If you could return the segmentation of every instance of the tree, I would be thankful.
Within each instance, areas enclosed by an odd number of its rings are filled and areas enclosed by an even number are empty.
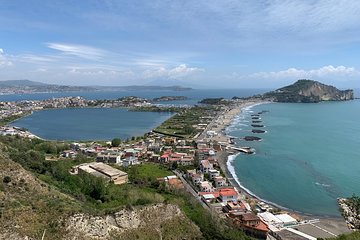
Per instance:
[[[113,138],[115,139],[112,139],[111,143],[112,147],[118,147],[121,143],[121,139],[117,138]]]
[[[3,178],[3,182],[6,183],[6,184],[11,182],[11,177],[7,176],[6,176]]]

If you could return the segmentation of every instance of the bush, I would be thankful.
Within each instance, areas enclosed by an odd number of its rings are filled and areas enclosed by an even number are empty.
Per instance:
[[[11,182],[11,177],[10,176],[6,176],[3,178],[3,182],[6,183],[6,184]]]

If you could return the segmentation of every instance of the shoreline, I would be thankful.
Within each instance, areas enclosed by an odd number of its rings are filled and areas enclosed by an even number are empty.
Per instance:
[[[228,178],[230,185],[236,188],[244,197],[256,202],[263,202],[267,204],[272,207],[277,208],[281,210],[297,217],[304,220],[318,219],[331,225],[337,228],[342,228],[344,232],[348,229],[345,224],[345,220],[341,215],[337,216],[327,215],[322,215],[303,212],[288,208],[262,198],[258,196],[249,189],[242,185],[239,178],[234,171],[235,171],[232,166],[232,163],[235,159],[240,153],[230,153],[226,151],[219,151],[217,154],[218,163],[226,178]],[[258,105],[272,103],[267,101],[262,101],[258,102],[249,102],[241,103],[236,106],[231,106],[238,109],[232,111],[237,113],[235,114],[227,114],[225,111],[224,115],[228,115],[225,118],[231,118],[231,121],[228,121],[220,127],[224,130],[219,132],[220,138],[225,139],[230,139],[231,137],[228,132],[228,128],[233,125],[235,120],[241,113],[243,111]],[[212,128],[207,130],[213,130]],[[346,229],[343,228],[345,225]]]

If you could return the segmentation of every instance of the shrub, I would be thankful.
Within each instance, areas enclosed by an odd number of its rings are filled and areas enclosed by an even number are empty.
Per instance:
[[[6,183],[6,184],[11,182],[11,177],[10,176],[6,176],[3,178],[3,182]]]

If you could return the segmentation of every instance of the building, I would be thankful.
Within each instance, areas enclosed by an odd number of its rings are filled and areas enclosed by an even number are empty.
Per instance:
[[[192,181],[194,185],[200,185],[200,184],[204,179],[204,175],[201,173],[195,173],[197,174],[193,174],[192,177]]]
[[[98,153],[96,160],[97,162],[110,163],[117,164],[121,163],[121,154],[119,153],[100,153],[99,155]]]
[[[207,160],[201,160],[200,164],[200,168],[201,172],[205,173],[209,173],[209,170],[213,169],[213,167],[211,163]]]
[[[223,187],[227,185],[226,183],[226,179],[224,177],[220,176],[216,177],[214,179],[215,186],[216,188]]]
[[[108,181],[118,185],[123,184],[128,182],[128,174],[124,172],[112,167],[100,162],[91,162],[93,163],[88,163],[79,165],[75,167],[74,167],[72,172],[76,174],[90,174],[97,177],[101,177],[106,179]]]
[[[61,155],[62,157],[69,158],[74,158],[76,157],[78,153],[76,151],[70,150],[66,150],[62,152]]]
[[[247,211],[247,209],[245,205],[241,202],[234,202],[228,201],[224,207],[223,206],[223,211],[226,213],[246,213]]]
[[[219,171],[214,169],[211,169],[208,171],[209,175],[209,179],[211,180],[216,179],[214,178],[220,176],[220,172]]]
[[[201,192],[212,192],[213,190],[213,188],[210,182],[206,181],[201,181],[199,187]]]
[[[226,202],[231,201],[237,202],[238,194],[235,190],[234,188],[224,188],[219,190],[219,197],[222,202]]]
[[[124,167],[128,167],[134,165],[139,164],[138,159],[137,157],[127,157],[127,158],[122,160],[122,166]]]
[[[235,213],[231,213],[230,216],[234,221],[235,224],[243,231],[248,235],[252,236],[258,239],[267,239],[267,233],[269,232],[269,228],[265,222],[264,222],[257,216],[253,213],[247,213],[241,214]]]

